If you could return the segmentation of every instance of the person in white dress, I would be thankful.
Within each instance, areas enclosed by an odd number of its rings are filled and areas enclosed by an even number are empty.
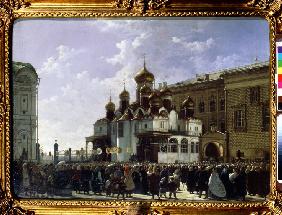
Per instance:
[[[225,197],[226,197],[226,191],[224,185],[221,180],[219,176],[217,168],[213,168],[213,170],[209,179],[208,185],[209,189],[209,197],[215,199],[221,199]]]

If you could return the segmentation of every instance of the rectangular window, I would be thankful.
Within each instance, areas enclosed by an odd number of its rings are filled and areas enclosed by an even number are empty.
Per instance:
[[[260,87],[254,87],[250,88],[250,103],[258,103],[260,100]]]
[[[22,95],[21,98],[21,109],[23,114],[25,114],[28,110],[28,96],[26,95]]]
[[[124,126],[123,122],[119,122],[118,125],[118,137],[123,137],[124,135]]]
[[[205,105],[203,101],[202,100],[199,104],[199,112],[202,113],[205,111]]]
[[[243,109],[238,109],[234,111],[234,129],[237,131],[244,131],[246,128],[246,121],[245,110]]]
[[[199,143],[196,143],[196,153],[199,153]]]
[[[194,153],[194,142],[191,142],[191,153]]]
[[[181,153],[188,153],[188,145],[186,144],[181,144]]]
[[[177,145],[175,144],[171,145],[170,146],[170,152],[175,153],[177,153]]]
[[[262,131],[269,131],[270,121],[270,111],[269,104],[267,103],[265,103],[262,108]]]
[[[224,111],[225,109],[225,101],[226,100],[222,99],[220,101],[220,111]]]

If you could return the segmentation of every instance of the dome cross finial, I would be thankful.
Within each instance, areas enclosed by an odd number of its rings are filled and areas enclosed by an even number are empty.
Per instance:
[[[110,103],[112,101],[111,92],[111,88],[110,91]]]
[[[146,65],[146,55],[145,52],[143,56],[144,58],[144,69]]]

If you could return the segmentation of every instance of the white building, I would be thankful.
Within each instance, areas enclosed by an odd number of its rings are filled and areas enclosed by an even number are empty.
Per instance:
[[[167,162],[171,163],[178,162],[189,162],[198,161],[199,157],[199,137],[202,133],[202,123],[200,120],[193,118],[194,110],[194,104],[190,96],[183,102],[182,107],[179,113],[175,110],[175,107],[172,102],[172,93],[165,83],[161,84],[158,90],[153,88],[154,79],[154,75],[147,70],[144,61],[144,66],[142,70],[137,73],[135,77],[136,85],[136,101],[130,104],[130,97],[129,92],[125,89],[119,94],[120,101],[117,111],[114,103],[110,100],[106,106],[106,117],[96,121],[94,125],[94,134],[86,139],[87,158],[90,158],[88,144],[92,142],[94,151],[99,148],[104,152],[94,158],[97,160],[128,161],[136,157],[139,161],[162,162]],[[184,144],[180,142],[186,141],[188,146],[184,150]],[[177,140],[177,145],[171,144],[173,140]],[[107,149],[111,148],[111,155]]]
[[[39,81],[38,76],[35,70],[32,65],[27,63],[13,62],[13,85],[12,83],[13,91],[13,145],[14,159],[17,160],[19,159],[31,161],[35,161],[39,160],[40,152],[39,153],[38,134],[38,115],[37,111],[38,87]]]

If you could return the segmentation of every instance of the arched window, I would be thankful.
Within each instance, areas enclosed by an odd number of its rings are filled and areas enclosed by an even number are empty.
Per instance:
[[[177,146],[178,142],[176,138],[171,138],[169,141],[168,148],[168,152],[177,153],[178,149],[177,151]]]
[[[185,138],[184,137],[181,141],[181,153],[188,153],[188,140]]]

